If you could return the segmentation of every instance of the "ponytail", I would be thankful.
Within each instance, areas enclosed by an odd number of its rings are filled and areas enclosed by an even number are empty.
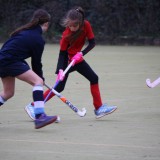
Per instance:
[[[69,39],[70,45],[74,45],[73,44],[78,37],[83,33],[84,17],[84,10],[80,7],[76,7],[72,9],[67,12],[66,16],[62,19],[61,24],[64,27],[68,27],[68,25],[70,22],[71,21],[75,21],[80,25],[79,30],[78,30],[74,33],[69,34],[71,35],[66,35],[66,37],[65,37],[68,41]]]
[[[39,9],[35,11],[32,18],[30,22],[18,28],[11,33],[10,36],[14,36],[15,35],[21,31],[26,30],[32,28],[33,28],[38,25],[41,25],[47,22],[49,22],[51,17],[49,13],[46,11],[42,9]]]
[[[84,16],[85,18],[84,11],[81,7],[76,7],[78,8],[74,9],[82,15],[82,21],[84,21]]]

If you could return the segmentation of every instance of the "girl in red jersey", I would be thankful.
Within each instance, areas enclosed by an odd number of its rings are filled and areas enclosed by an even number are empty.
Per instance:
[[[109,106],[105,104],[102,104],[102,103],[98,82],[98,77],[97,75],[83,58],[95,45],[94,32],[93,34],[92,28],[89,22],[90,21],[85,20],[84,17],[84,12],[82,8],[81,7],[77,7],[72,9],[68,11],[65,17],[62,21],[62,26],[66,27],[65,31],[63,32],[61,41],[60,42],[60,50],[59,55],[56,72],[58,80],[62,80],[61,81],[57,86],[55,89],[56,91],[61,92],[64,90],[66,82],[70,73],[74,71],[76,71],[82,75],[87,79],[90,81],[90,88],[91,94],[93,98],[93,106],[94,104],[96,118],[100,118],[115,111],[118,108],[115,106]],[[30,105],[26,106],[26,110],[29,115],[33,120],[34,118],[33,105],[29,104]],[[64,77],[63,71],[72,60],[74,60],[74,64],[73,65],[65,76]],[[88,39],[88,43],[87,47],[83,50],[82,49],[85,43],[86,39]],[[51,90],[47,90],[44,94],[45,98]],[[54,96],[53,92],[49,97],[48,100]]]

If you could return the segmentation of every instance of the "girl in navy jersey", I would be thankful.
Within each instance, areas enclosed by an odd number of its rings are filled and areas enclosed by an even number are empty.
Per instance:
[[[59,80],[61,80],[60,84],[55,88],[59,93],[63,91],[67,80],[70,73],[74,71],[76,71],[85,77],[90,83],[90,88],[91,94],[93,98],[93,106],[94,104],[96,118],[100,118],[115,111],[118,108],[115,106],[109,106],[105,104],[102,103],[99,87],[97,74],[95,73],[89,65],[83,58],[95,45],[95,40],[91,25],[90,25],[89,21],[85,20],[84,17],[84,12],[82,8],[80,7],[79,7],[69,10],[62,22],[62,25],[66,28],[62,35],[62,38],[60,42],[60,49],[56,73]],[[34,119],[33,104],[29,104],[26,108],[31,118]],[[75,62],[72,67],[64,77],[63,71],[72,60]],[[83,51],[82,48],[84,45],[86,40],[88,40],[88,45]],[[50,91],[51,90],[48,90],[44,93],[44,97],[46,97]],[[48,100],[52,97],[54,96],[53,92],[48,99]]]
[[[45,43],[42,37],[42,33],[47,31],[49,26],[50,16],[47,11],[41,9],[37,9],[34,13],[32,18],[30,22],[12,32],[11,37],[5,42],[0,51],[0,75],[2,82],[3,86],[3,90],[0,94],[0,107],[6,101],[14,95],[15,89],[15,80],[16,78],[23,81],[27,82],[33,86],[33,94],[35,118],[35,128],[38,129],[56,121],[57,116],[47,116],[44,111],[43,85],[44,82],[41,59]],[[25,59],[30,58],[31,56],[32,71],[25,60]]]

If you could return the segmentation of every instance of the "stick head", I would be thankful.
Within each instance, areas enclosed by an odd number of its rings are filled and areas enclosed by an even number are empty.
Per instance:
[[[152,84],[150,79],[146,79],[146,83],[149,88],[153,88]]]
[[[85,116],[87,111],[86,110],[85,108],[82,108],[81,112],[79,109],[77,113],[80,117],[84,117]]]

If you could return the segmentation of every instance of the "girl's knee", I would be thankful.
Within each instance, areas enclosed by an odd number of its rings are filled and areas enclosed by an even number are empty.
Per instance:
[[[58,86],[54,89],[58,92],[62,92],[64,90],[64,86]]]
[[[91,83],[92,84],[97,84],[99,79],[99,77],[95,74],[94,78],[92,78]]]
[[[33,81],[33,86],[39,85],[43,86],[44,82],[41,78],[38,78],[34,83]]]
[[[63,88],[58,88],[57,90],[58,92],[62,92],[64,90],[64,86]]]

